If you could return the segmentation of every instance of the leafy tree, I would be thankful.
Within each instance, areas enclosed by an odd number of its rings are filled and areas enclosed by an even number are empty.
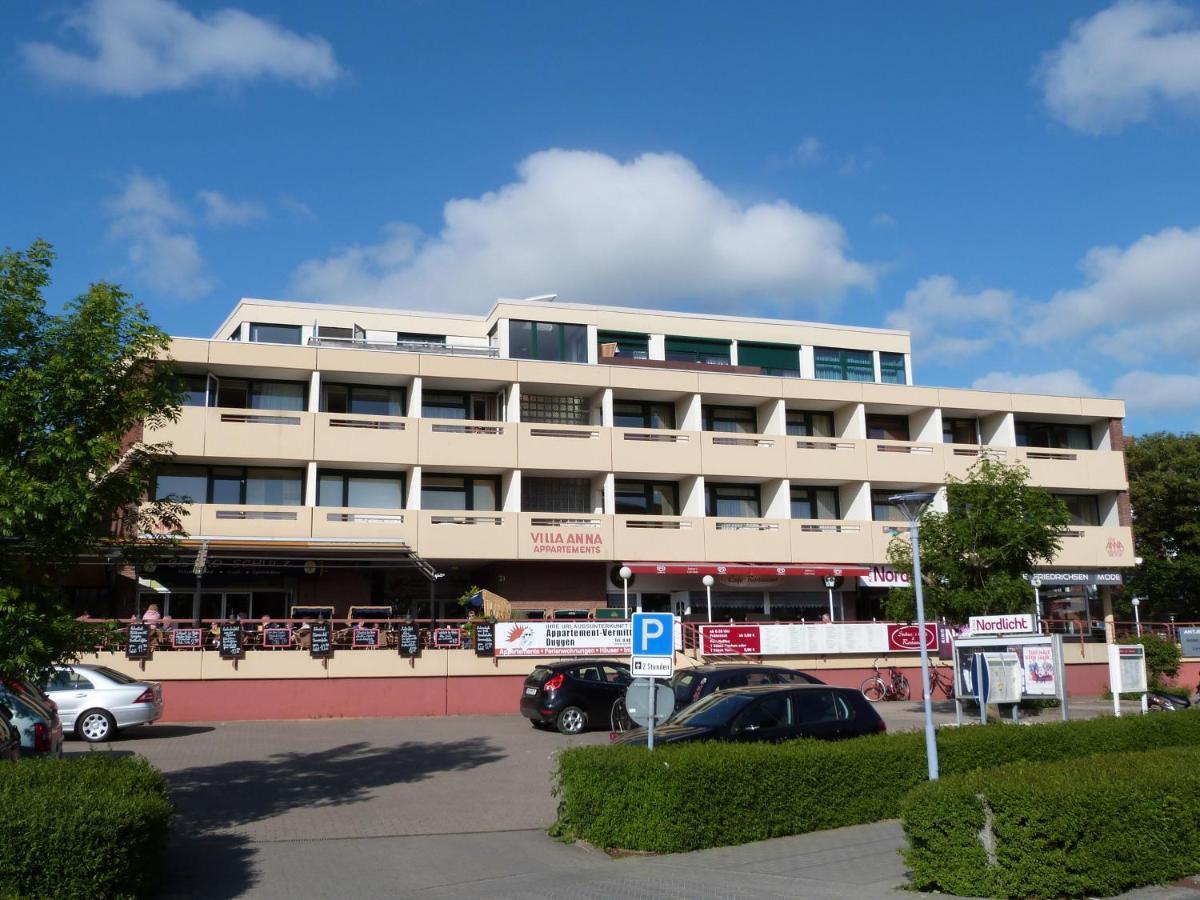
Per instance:
[[[1139,637],[1135,635],[1122,635],[1117,642],[1123,644],[1141,644],[1144,649],[1148,683],[1151,689],[1159,689],[1168,686],[1168,681],[1172,681],[1178,676],[1182,663],[1182,651],[1179,645],[1169,638],[1147,632]]]
[[[169,336],[151,324],[144,309],[116,286],[98,282],[56,314],[47,312],[42,292],[49,283],[54,254],[49,244],[38,240],[25,251],[0,252],[0,676],[33,676],[54,662],[72,658],[94,642],[95,636],[72,619],[62,605],[55,570],[73,565],[81,553],[100,553],[119,562],[154,552],[157,540],[141,541],[140,535],[179,530],[179,506],[170,502],[142,504],[158,465],[170,454],[167,445],[147,445],[138,440],[143,423],[160,424],[178,417],[180,392],[169,366],[161,361],[169,345]]]
[[[1160,432],[1135,438],[1126,450],[1135,543],[1143,562],[1133,574],[1128,587],[1132,594],[1146,597],[1141,614],[1155,618],[1175,614],[1186,619],[1200,618],[1200,492],[1200,434],[1172,434]],[[1128,591],[1124,604],[1128,608]]]
[[[1019,464],[1009,465],[984,457],[970,469],[965,479],[948,478],[946,490],[947,512],[926,511],[919,522],[922,577],[927,617],[944,617],[960,623],[971,615],[1030,611],[1034,603],[1033,587],[1024,578],[1039,564],[1049,562],[1059,550],[1061,532],[1070,522],[1067,506],[1044,490],[1028,486],[1028,469]],[[911,620],[915,614],[915,600],[911,587],[891,590],[886,605],[888,616],[898,620]],[[912,571],[912,547],[906,535],[894,538],[888,548],[889,561],[899,571]]]

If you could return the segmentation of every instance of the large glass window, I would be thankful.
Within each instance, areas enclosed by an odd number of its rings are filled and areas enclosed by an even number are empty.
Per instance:
[[[1098,498],[1094,495],[1055,494],[1054,496],[1066,505],[1071,517],[1071,526],[1096,526],[1100,524]]]
[[[156,477],[153,495],[155,500],[164,500],[171,496],[182,502],[204,503],[208,495],[208,473],[206,468],[201,466],[172,465],[165,467]]]
[[[873,440],[910,441],[909,422],[907,416],[868,414],[866,418],[867,438]]]
[[[880,374],[882,383],[905,384],[907,380],[906,376],[905,355],[900,353],[880,352]]]
[[[893,490],[873,490],[871,494],[872,502],[872,517],[874,521],[908,522],[909,521],[899,507],[890,503],[887,498],[903,491]]]
[[[404,474],[376,474],[322,471],[319,477],[318,506],[375,508],[380,509],[400,509],[404,507],[405,483]]]
[[[679,514],[678,485],[672,482],[663,482],[624,480],[616,480],[615,485],[615,513],[620,514],[645,515],[667,515],[671,516]]]
[[[841,519],[839,493],[836,488],[798,485],[792,485],[790,493],[791,507],[791,518],[796,519]]]
[[[622,358],[645,359],[649,358],[649,340],[648,335],[644,334],[603,330],[598,332],[598,340],[599,356],[604,358],[607,348],[612,351],[608,355]]]
[[[403,416],[405,393],[404,388],[326,383],[322,385],[322,412],[369,415],[394,416]]]
[[[615,399],[613,403],[613,423],[615,427],[658,429],[674,429],[676,425],[674,404],[665,402],[653,402]]]
[[[705,364],[728,365],[731,359],[731,342],[727,340],[673,337],[667,336],[665,342],[665,356],[667,360]]]
[[[978,445],[979,441],[978,424],[976,419],[970,418],[959,418],[943,417],[943,443]]]
[[[1059,449],[1092,449],[1091,428],[1085,425],[1063,424],[1019,421],[1015,423],[1017,446]]]
[[[183,374],[179,376],[179,386],[182,393],[182,405],[186,407],[204,407],[207,403],[207,375]]]
[[[298,470],[263,468],[247,468],[245,478],[245,503],[252,505],[276,505],[297,506],[303,504],[303,472]]]
[[[528,512],[565,513],[591,513],[593,509],[591,501],[591,483],[589,478],[523,477],[521,485],[522,493],[522,510]]]
[[[833,413],[795,410],[786,410],[786,430],[788,435],[826,437],[833,437]]]
[[[250,323],[250,342],[259,342],[298,345],[302,343],[302,327],[298,325],[259,323]]]
[[[710,431],[752,434],[757,432],[757,410],[753,407],[706,406],[702,407],[703,430]]]
[[[303,504],[303,470],[296,469],[256,467],[250,468],[237,467],[172,466],[166,468],[156,479],[154,495],[157,500],[172,495],[191,498],[192,502],[234,505],[279,505],[298,506]]]
[[[521,418],[523,422],[550,424],[583,425],[590,424],[591,414],[590,402],[585,397],[527,394],[522,392],[520,396]]]
[[[461,510],[494,511],[498,508],[499,480],[496,476],[457,476],[424,474],[421,481],[422,508],[438,510]]]
[[[213,467],[210,475],[209,502],[217,504],[229,504],[236,505],[244,502],[244,470],[236,467]]]
[[[509,322],[509,354],[511,358],[534,359],[553,361],[587,362],[587,326],[582,325],[514,320]]]
[[[705,487],[706,505],[706,515],[718,517],[742,517],[757,518],[761,517],[761,508],[760,489],[758,485],[706,483]]]
[[[469,395],[464,393],[435,391],[422,391],[422,416],[426,418],[447,419],[468,419]]]
[[[815,375],[817,379],[874,382],[874,365],[872,352],[865,350],[850,350],[817,346],[814,351]]]
[[[799,357],[799,346],[760,343],[738,342],[738,366],[758,366],[765,375],[776,375],[790,377],[800,377]]]
[[[277,411],[304,411],[306,407],[307,384],[301,383],[222,378],[219,383],[218,406],[233,409],[247,409]]]

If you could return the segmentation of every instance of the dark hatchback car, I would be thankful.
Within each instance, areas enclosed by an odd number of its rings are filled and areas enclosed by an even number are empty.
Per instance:
[[[537,666],[525,680],[520,703],[520,712],[536,727],[554,726],[564,734],[577,734],[590,725],[609,727],[612,720],[613,707],[632,680],[627,663],[604,659],[578,659],[545,663]]]
[[[774,666],[746,664],[710,664],[676,671],[669,683],[675,698],[675,712],[679,711],[698,700],[713,693],[740,687],[767,685],[824,684],[821,680],[801,671]]]
[[[805,737],[832,740],[886,732],[885,724],[870,702],[856,689],[824,685],[766,686],[731,689],[711,694],[678,713],[667,723],[655,729],[656,743],[709,740],[749,742],[778,741]],[[646,729],[640,728],[623,734],[614,742],[621,744],[646,744]]]

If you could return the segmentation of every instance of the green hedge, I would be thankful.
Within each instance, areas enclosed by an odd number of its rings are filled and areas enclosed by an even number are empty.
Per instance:
[[[1165,882],[1200,872],[1200,748],[1173,749],[1094,756],[1085,762],[1022,763],[956,776],[917,788],[902,803],[902,819],[910,847],[903,854],[915,888],[973,896],[1014,897],[1073,897],[1117,894],[1135,886]]]
[[[904,732],[831,743],[806,739],[777,744],[702,743],[659,746],[651,755],[643,747],[609,746],[571,748],[559,754],[555,790],[560,799],[557,833],[581,838],[599,846],[648,851],[675,852],[740,843],[898,817],[903,795],[927,780],[923,732]],[[937,731],[942,775],[993,767],[1016,760],[1045,761],[1072,759],[1103,752],[1136,751],[1156,747],[1200,745],[1200,709],[1161,715],[1020,726],[998,724]]]
[[[0,765],[0,896],[78,898],[139,897],[153,892],[173,813],[164,778],[143,759],[136,757],[116,757],[100,752],[60,759],[30,759]]]

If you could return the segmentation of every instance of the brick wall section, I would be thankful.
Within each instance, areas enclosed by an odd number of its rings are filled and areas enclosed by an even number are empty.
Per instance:
[[[1128,477],[1128,471],[1124,452],[1133,439],[1125,437],[1123,431],[1123,419],[1111,419],[1109,427],[1110,443],[1111,447],[1122,455],[1122,464],[1126,471],[1126,477]],[[1117,499],[1118,517],[1120,526],[1132,527],[1132,513],[1128,491],[1118,493]]]

